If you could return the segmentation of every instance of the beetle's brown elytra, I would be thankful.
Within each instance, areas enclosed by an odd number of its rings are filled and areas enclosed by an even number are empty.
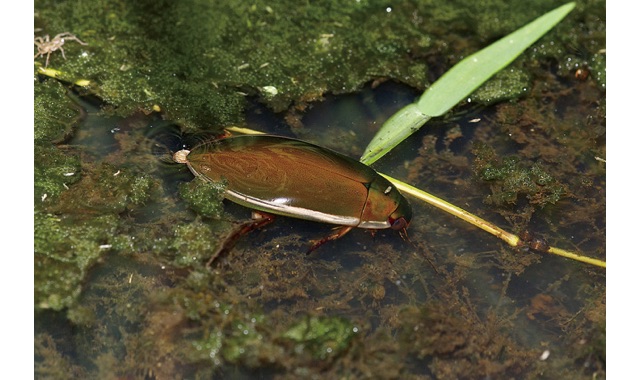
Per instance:
[[[391,183],[371,168],[354,159],[336,152],[301,140],[271,135],[243,135],[220,139],[198,145],[192,149],[177,151],[173,157],[175,162],[186,164],[194,175],[212,181],[226,180],[225,198],[252,209],[268,213],[350,227],[328,240],[336,239],[352,228],[381,229],[390,228],[404,232],[413,215],[409,203]]]

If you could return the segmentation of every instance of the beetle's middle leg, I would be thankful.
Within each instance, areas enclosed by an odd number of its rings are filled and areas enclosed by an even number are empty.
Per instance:
[[[312,241],[312,246],[307,250],[307,255],[325,243],[329,241],[335,240],[343,236],[353,228],[353,226],[343,226],[338,228],[330,235],[326,237],[319,240]]]

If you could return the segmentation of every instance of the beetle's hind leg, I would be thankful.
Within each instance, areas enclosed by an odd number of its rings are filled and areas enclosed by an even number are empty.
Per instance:
[[[263,212],[253,211],[251,220],[242,223],[235,227],[227,237],[219,248],[211,257],[206,265],[208,269],[217,258],[229,252],[235,245],[240,238],[242,236],[252,231],[272,222],[275,218],[271,215]]]
[[[343,236],[351,230],[354,226],[343,226],[337,228],[332,234],[326,237],[319,240],[313,240],[312,245],[307,251],[307,255],[314,251],[322,245],[329,241],[335,240]]]

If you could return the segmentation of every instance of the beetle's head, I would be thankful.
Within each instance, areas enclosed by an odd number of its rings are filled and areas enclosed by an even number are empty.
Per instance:
[[[408,227],[412,217],[412,211],[411,207],[406,198],[400,196],[398,199],[398,206],[394,212],[389,216],[389,223],[391,224],[391,228],[395,230],[404,231]]]

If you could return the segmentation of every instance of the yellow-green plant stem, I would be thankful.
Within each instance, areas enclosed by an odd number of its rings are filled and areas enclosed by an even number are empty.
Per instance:
[[[582,262],[601,267],[606,269],[606,262],[601,260],[584,256],[568,251],[558,248],[554,247],[550,247],[548,253],[554,254],[560,256]]]
[[[38,73],[55,79],[66,80],[78,86],[85,87],[91,85],[91,81],[84,79],[73,80],[69,80],[67,74],[61,71],[51,68],[44,68],[40,66],[38,69]]]
[[[410,195],[436,207],[469,223],[499,238],[514,247],[524,246],[528,245],[521,238],[500,228],[489,222],[433,195],[405,183],[382,173],[378,173],[386,178],[391,182],[402,192]],[[601,267],[606,269],[606,262],[596,259],[584,256],[555,247],[550,247],[547,253],[556,255],[582,262]]]
[[[430,194],[387,175],[380,173],[379,174],[386,178],[391,182],[402,192],[424,201],[477,227],[503,240],[513,247],[517,246],[521,242],[519,237],[504,230],[452,204]]]

